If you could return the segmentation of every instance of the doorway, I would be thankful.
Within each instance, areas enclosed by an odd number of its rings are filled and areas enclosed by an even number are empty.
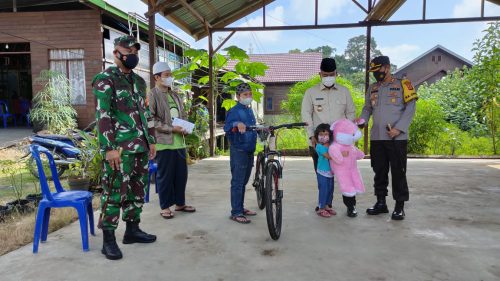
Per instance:
[[[0,101],[4,102],[7,106],[9,113],[14,114],[18,124],[27,124],[26,120],[22,117],[28,113],[31,104],[32,94],[32,85],[31,66],[30,47],[30,43],[22,43],[0,42]],[[10,124],[14,122],[14,120],[9,120]]]

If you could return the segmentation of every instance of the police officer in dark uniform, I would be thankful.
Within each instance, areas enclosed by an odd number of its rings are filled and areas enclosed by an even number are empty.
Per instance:
[[[368,125],[369,116],[373,116],[373,125],[370,132],[370,151],[371,165],[375,174],[374,181],[374,187],[377,201],[373,207],[367,209],[367,215],[376,215],[388,212],[385,198],[388,194],[388,173],[390,167],[392,180],[392,192],[393,198],[396,202],[391,218],[395,220],[403,220],[405,216],[404,207],[404,202],[409,200],[409,194],[406,176],[408,129],[415,113],[416,108],[417,94],[410,81],[406,79],[397,79],[392,76],[389,57],[385,56],[378,56],[371,61],[369,71],[372,72],[377,82],[370,85],[365,96],[365,104],[362,111],[361,118],[365,119]]]

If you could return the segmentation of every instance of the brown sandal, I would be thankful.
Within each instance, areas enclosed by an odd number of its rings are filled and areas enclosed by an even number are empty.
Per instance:
[[[165,219],[170,219],[174,218],[174,215],[172,211],[164,211],[160,212],[160,215]]]
[[[237,216],[230,216],[230,219],[236,222],[243,224],[247,224],[251,222],[251,220],[246,218],[244,215],[241,215]]]
[[[196,212],[196,209],[192,206],[185,205],[183,206],[174,210],[177,212],[186,212],[191,213]]]
[[[244,212],[243,212],[245,216],[256,216],[257,214],[256,212],[246,209],[244,209]]]

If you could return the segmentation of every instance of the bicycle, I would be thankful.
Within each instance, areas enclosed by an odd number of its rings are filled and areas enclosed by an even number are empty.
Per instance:
[[[264,150],[258,153],[256,161],[256,168],[253,185],[257,194],[257,199],[258,205],[261,210],[266,208],[266,215],[267,223],[270,235],[273,240],[279,239],[281,233],[282,217],[282,205],[283,191],[279,183],[279,179],[282,179],[282,166],[281,157],[282,153],[277,149],[276,142],[277,142],[275,132],[280,129],[284,128],[289,129],[306,126],[306,123],[291,123],[289,124],[283,124],[275,126],[264,127],[260,126],[249,126],[246,130],[253,130],[257,131],[259,139],[264,143]]]

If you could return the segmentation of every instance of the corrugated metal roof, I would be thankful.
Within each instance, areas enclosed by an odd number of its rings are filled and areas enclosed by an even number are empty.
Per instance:
[[[253,62],[260,62],[264,63],[270,68],[266,70],[266,75],[262,77],[257,77],[256,79],[263,83],[294,83],[307,80],[314,75],[319,73],[320,65],[322,58],[322,53],[289,53],[267,54],[253,54],[249,55],[249,60]],[[228,63],[227,68],[233,70],[237,61],[230,60]]]
[[[165,0],[157,0],[156,5],[158,12],[194,38],[198,40],[208,35],[206,26],[217,28],[225,27],[234,22],[246,16],[268,4],[275,0],[175,0],[171,1]],[[148,4],[148,0],[141,0],[145,3]]]

